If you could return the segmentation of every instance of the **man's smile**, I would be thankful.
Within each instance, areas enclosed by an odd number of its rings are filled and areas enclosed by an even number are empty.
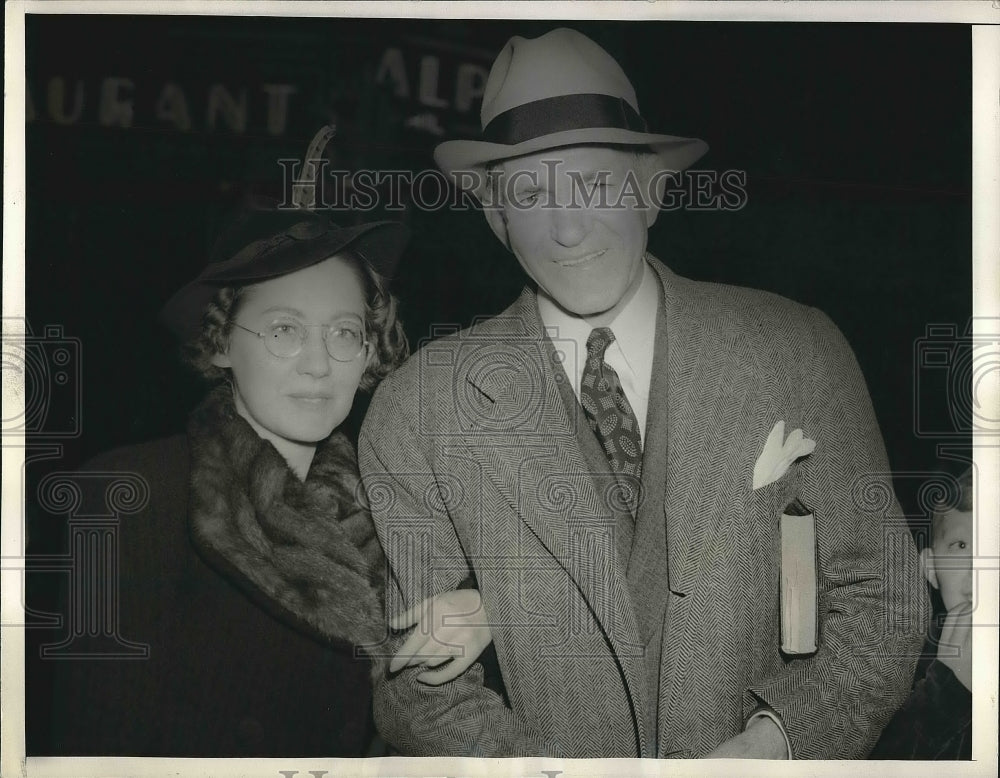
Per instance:
[[[552,260],[561,267],[565,268],[570,267],[575,267],[596,260],[605,254],[608,249],[601,249],[601,250],[589,253],[580,257],[576,257],[565,259],[558,259]]]

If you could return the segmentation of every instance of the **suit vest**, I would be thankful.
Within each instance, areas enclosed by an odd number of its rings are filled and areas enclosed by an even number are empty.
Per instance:
[[[667,600],[667,558],[665,513],[664,509],[666,456],[666,337],[661,288],[661,301],[657,315],[657,327],[646,429],[643,439],[642,497],[636,517],[617,512],[615,545],[620,568],[624,573],[630,598],[644,644],[643,660],[645,679],[643,707],[646,723],[646,754],[656,755],[657,727],[664,612]],[[555,345],[546,336],[546,345],[562,399],[571,423],[576,431],[576,440],[584,460],[596,480],[614,479],[614,473],[597,437],[588,424],[583,409],[561,364],[555,357]]]

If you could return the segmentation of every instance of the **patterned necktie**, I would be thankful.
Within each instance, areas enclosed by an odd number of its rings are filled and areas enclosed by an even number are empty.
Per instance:
[[[602,327],[593,329],[587,341],[587,358],[582,377],[580,399],[590,426],[600,441],[606,455],[616,473],[632,477],[625,480],[636,484],[641,477],[642,459],[641,439],[637,419],[622,389],[618,375],[604,360],[607,348],[614,340],[614,334],[610,328]],[[633,486],[626,486],[629,496],[629,502],[634,508],[637,495]]]

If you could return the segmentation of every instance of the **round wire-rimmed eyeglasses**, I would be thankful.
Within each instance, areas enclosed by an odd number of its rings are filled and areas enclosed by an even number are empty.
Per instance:
[[[300,354],[308,337],[308,329],[317,327],[323,329],[323,339],[329,356],[338,362],[352,362],[367,351],[369,344],[361,327],[352,323],[324,324],[315,324],[309,325],[288,321],[270,323],[263,331],[254,330],[232,321],[234,326],[256,336],[262,340],[268,352],[279,358],[286,359],[294,358]]]

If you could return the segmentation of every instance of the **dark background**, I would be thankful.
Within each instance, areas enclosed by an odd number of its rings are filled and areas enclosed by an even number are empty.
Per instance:
[[[971,318],[971,39],[968,25],[550,22],[164,17],[29,16],[26,21],[27,124],[26,299],[36,365],[26,388],[35,414],[28,419],[28,442],[61,445],[61,454],[28,468],[30,551],[59,551],[66,525],[31,512],[33,486],[47,471],[71,469],[103,450],[180,431],[203,389],[176,361],[176,346],[155,320],[163,301],[202,267],[220,218],[240,184],[279,182],[278,158],[300,158],[317,127],[335,119],[339,130],[331,155],[342,168],[433,169],[432,148],[443,139],[477,133],[479,103],[457,107],[455,85],[461,65],[488,66],[510,34],[532,37],[560,25],[576,27],[609,49],[634,81],[641,111],[654,131],[704,138],[712,148],[698,168],[746,171],[748,200],[740,211],[663,212],[650,234],[650,250],[682,276],[764,288],[823,309],[840,326],[859,358],[884,435],[900,499],[915,528],[923,527],[920,485],[930,471],[958,471],[969,450],[968,344],[961,339]],[[415,233],[396,284],[408,333],[415,345],[438,323],[467,325],[474,316],[498,313],[517,295],[524,277],[478,213],[408,209],[398,215]],[[247,93],[247,125],[235,130],[221,119],[211,127],[206,104],[212,83]],[[100,111],[102,81],[111,77],[130,79],[131,127],[105,126]],[[286,124],[279,133],[268,130],[263,83],[294,83]],[[182,130],[157,115],[157,104],[166,83],[178,84],[187,104],[190,128]],[[398,81],[376,82],[380,64],[389,48],[399,48],[408,95]],[[420,99],[421,61],[429,56],[438,73]],[[66,382],[52,360],[68,351],[71,358]],[[929,326],[947,325],[931,346],[924,345]],[[939,456],[942,441],[956,446],[952,459]],[[919,359],[929,348],[938,358],[933,365]],[[28,753],[35,745],[29,708]]]

